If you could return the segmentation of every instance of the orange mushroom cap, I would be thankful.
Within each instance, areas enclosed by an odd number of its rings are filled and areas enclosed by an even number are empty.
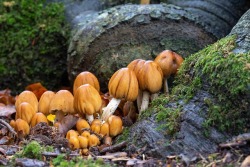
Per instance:
[[[80,148],[82,148],[83,149],[88,147],[88,138],[83,136],[78,136],[78,139],[80,144]]]
[[[30,127],[33,127],[37,124],[41,122],[46,122],[44,123],[48,124],[48,122],[47,118],[44,114],[39,112],[40,113],[37,113],[32,117],[30,125],[32,126]]]
[[[147,60],[140,59],[136,59],[132,61],[132,63],[131,61],[127,67],[135,72],[136,76],[138,76],[138,73],[139,71],[146,61]]]
[[[164,50],[155,58],[154,62],[155,62],[161,67],[163,74],[166,78],[170,77],[171,74],[176,74],[178,69],[183,61],[183,58],[181,56],[174,52],[170,50]]]
[[[74,99],[74,105],[75,111],[81,114],[93,115],[95,112],[99,111],[102,105],[102,101],[101,97],[99,93],[94,87],[89,84],[84,84],[77,88]]]
[[[73,130],[69,130],[66,135],[66,139],[68,140],[72,137],[78,137],[79,135],[79,133],[77,131]]]
[[[23,102],[27,102],[33,107],[35,112],[39,111],[38,110],[38,100],[36,96],[33,92],[26,90],[22,92],[18,95],[16,102],[15,103],[16,110],[17,109],[18,111],[18,106]]]
[[[100,134],[103,136],[109,136],[109,124],[106,122],[102,124],[100,130]]]
[[[123,125],[122,123],[122,119],[120,117],[113,115],[112,115],[108,118],[109,128],[109,133],[111,137],[115,137],[116,136],[122,132]]]
[[[93,147],[99,145],[100,144],[100,140],[99,139],[95,134],[91,134],[88,139],[88,145],[89,147]]]
[[[47,116],[47,115],[51,114],[50,113],[49,109],[50,103],[52,99],[55,95],[56,94],[52,91],[46,91],[41,95],[38,105],[38,111],[42,113]]]
[[[36,112],[35,111],[34,107],[32,107],[32,105],[30,103],[26,102],[22,102],[18,107],[16,113],[16,119],[20,118],[27,122],[29,125],[31,121],[33,116],[34,116]]]
[[[16,120],[16,124],[15,129],[16,130],[18,134],[22,134],[23,136],[27,136],[30,132],[30,128],[27,122],[26,121],[19,118],[19,119]]]
[[[73,136],[69,138],[68,141],[69,147],[73,150],[79,149],[80,147],[80,143],[78,139],[78,137],[74,136]]]
[[[162,85],[163,75],[162,71],[159,65],[156,63],[150,60],[147,60],[139,71],[138,74],[138,80],[139,86],[142,91],[147,90],[152,93],[156,93],[157,92],[161,89]]]
[[[84,129],[87,128],[85,129],[90,129],[90,126],[88,122],[84,119],[79,119],[76,123],[76,128],[79,133],[81,133],[83,128]]]
[[[74,98],[72,94],[72,93],[67,90],[61,90],[57,92],[51,100],[49,107],[49,110],[51,114],[55,114],[55,112],[60,111],[66,114],[66,113],[71,114],[75,114],[74,108],[73,105]]]
[[[114,73],[109,82],[108,87],[110,95],[117,99],[121,99],[124,98],[129,101],[135,101],[138,95],[138,82],[135,74],[134,71],[133,71],[128,68],[122,68],[120,69]]]
[[[73,90],[74,95],[75,95],[76,89],[82,85],[86,84],[90,84],[92,86],[99,92],[100,92],[100,87],[99,82],[95,75],[90,72],[86,71],[79,73],[74,81]]]
[[[82,136],[89,138],[90,134],[90,132],[88,131],[84,131],[81,133],[81,137]]]

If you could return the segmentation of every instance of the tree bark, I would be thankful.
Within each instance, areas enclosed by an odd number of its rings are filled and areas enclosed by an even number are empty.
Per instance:
[[[147,5],[123,5],[108,9],[98,13],[88,15],[80,20],[76,19],[78,23],[73,33],[68,52],[68,68],[69,78],[72,84],[77,75],[83,71],[89,71],[95,74],[99,80],[103,92],[107,92],[107,87],[108,81],[114,72],[120,68],[125,67],[133,60],[138,58],[147,59],[154,59],[157,54],[163,50],[168,49],[175,51],[185,57],[197,51],[214,42],[219,38],[226,35],[227,31],[232,28],[233,22],[225,22],[220,19],[220,14],[219,9],[223,11],[222,5],[227,6],[227,2],[223,0],[223,3],[212,11],[218,12],[218,15],[208,15],[207,10],[215,6],[210,5],[206,9],[202,9],[198,12],[190,11],[185,8],[172,5],[161,4]],[[231,17],[230,12],[224,12],[225,17]],[[234,19],[238,19],[240,14],[235,14]]]

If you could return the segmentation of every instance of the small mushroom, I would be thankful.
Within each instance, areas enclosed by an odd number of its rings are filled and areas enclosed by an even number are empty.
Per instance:
[[[79,135],[79,133],[77,131],[73,130],[69,130],[66,135],[66,139],[68,140],[72,137],[78,137]]]
[[[16,128],[16,124],[15,120],[11,120],[9,124],[10,124],[10,125],[14,130]]]
[[[118,135],[122,132],[123,127],[122,120],[120,117],[113,115],[111,116],[110,116],[108,120],[109,126],[109,133],[111,137],[114,137]]]
[[[83,132],[82,131],[82,129],[90,129],[90,126],[88,122],[84,119],[82,119],[80,118],[76,123],[76,128],[79,133]]]
[[[26,121],[19,118],[20,119],[18,119],[15,121],[16,123],[15,129],[18,134],[24,137],[28,135],[30,132],[30,128],[27,122]]]
[[[93,113],[94,115],[94,113],[99,111],[102,105],[102,101],[101,97],[99,93],[94,87],[89,84],[84,84],[77,88],[74,99],[74,107],[75,111],[81,115],[84,114],[86,115],[86,118],[89,122],[90,124],[94,119]]]
[[[147,109],[149,104],[149,100],[150,94],[151,92],[151,94],[159,92],[162,86],[162,82],[163,76],[162,71],[159,65],[156,63],[150,60],[147,60],[139,71],[137,76],[140,89],[143,91],[142,102],[141,107],[139,111],[140,112]]]
[[[52,91],[45,91],[41,96],[39,101],[38,104],[38,111],[42,113],[47,116],[47,115],[51,114],[50,113],[49,109],[50,103],[52,99],[55,95],[56,94]]]
[[[78,139],[80,144],[80,148],[85,149],[83,148],[88,148],[88,138],[83,136],[78,136]]]
[[[103,112],[101,118],[103,119],[101,120],[107,121],[110,116],[114,113],[118,106],[120,102],[123,98],[128,101],[135,101],[138,95],[138,82],[136,76],[136,75],[133,71],[128,68],[122,68],[115,72],[111,78],[108,85],[109,93],[113,98],[111,100],[107,106],[103,108]]]
[[[90,72],[86,71],[79,73],[75,79],[74,82],[73,89],[73,93],[75,96],[76,89],[82,85],[86,84],[90,84],[92,86],[99,92],[100,92],[100,87],[99,82],[95,75]]]
[[[103,136],[109,136],[109,124],[106,122],[102,124],[100,129],[100,133],[99,134]]]
[[[167,80],[172,74],[174,75],[176,74],[178,69],[181,65],[182,61],[183,63],[183,58],[181,56],[174,52],[170,50],[165,50],[158,55],[157,56],[154,61],[155,62],[159,65],[162,70],[164,77],[164,90],[166,95],[169,95],[168,83]]]
[[[49,110],[51,114],[55,114],[56,116],[56,122],[58,121],[60,122],[63,118],[65,114],[75,114],[74,108],[73,105],[74,98],[72,94],[72,93],[67,90],[59,90],[54,96],[51,100],[49,107]]]
[[[73,136],[69,138],[68,141],[69,146],[71,150],[75,150],[80,148],[80,143],[78,139],[78,137],[74,136]]]
[[[18,110],[18,106],[23,102],[27,102],[28,103],[33,107],[35,112],[39,111],[38,110],[38,100],[36,96],[33,92],[26,90],[22,92],[18,95],[16,102],[15,103],[15,104],[16,109]]]
[[[32,117],[30,125],[32,126],[30,127],[33,127],[37,124],[41,122],[46,122],[44,123],[48,124],[48,121],[46,117],[43,113],[37,112],[39,113],[37,113]]]
[[[99,134],[101,129],[101,120],[97,119],[95,119],[91,124],[90,128],[92,129],[90,130],[96,133]]]
[[[17,108],[16,115],[16,119],[20,118],[27,122],[29,125],[31,121],[33,116],[34,116],[36,112],[34,108],[30,103],[26,102],[22,102]]]
[[[99,145],[100,144],[100,140],[99,139],[95,134],[91,134],[88,139],[88,145],[89,147],[93,147]]]
[[[81,136],[87,137],[85,138],[89,138],[90,134],[90,132],[85,130],[85,132],[84,130],[81,134]]]

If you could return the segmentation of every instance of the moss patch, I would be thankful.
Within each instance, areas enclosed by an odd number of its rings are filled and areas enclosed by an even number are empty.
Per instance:
[[[212,126],[216,126],[222,131],[226,130],[228,131],[234,129],[234,133],[242,131],[247,122],[249,122],[250,114],[247,110],[249,109],[249,99],[246,97],[249,96],[250,71],[249,67],[250,59],[250,53],[233,53],[233,49],[237,46],[235,42],[236,38],[235,36],[229,36],[224,38],[200,51],[188,57],[184,62],[180,70],[175,82],[177,85],[173,90],[173,94],[178,95],[179,98],[183,98],[187,100],[193,97],[198,89],[203,89],[208,91],[214,96],[216,100],[207,104],[209,108],[207,121],[203,124],[207,127]]]
[[[11,1],[1,1],[0,5],[0,77],[1,81],[0,85],[1,89],[10,88],[13,92],[17,93],[24,89],[29,84],[37,82],[40,82],[49,89],[56,88],[60,86],[63,73],[66,72],[67,48],[67,40],[69,36],[69,29],[65,22],[64,13],[64,8],[62,3],[48,3],[47,5],[45,0],[39,0],[35,1],[31,0],[13,0]]]

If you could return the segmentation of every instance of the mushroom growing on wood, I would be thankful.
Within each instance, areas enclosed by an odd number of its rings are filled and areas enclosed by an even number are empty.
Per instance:
[[[162,86],[162,82],[163,76],[162,71],[159,65],[156,63],[150,60],[149,60],[144,63],[144,64],[140,69],[137,76],[140,89],[143,91],[142,102],[140,110],[139,110],[140,112],[147,109],[149,104],[149,100],[150,94],[158,92],[161,88]]]
[[[72,93],[67,90],[61,90],[57,92],[51,100],[49,108],[49,110],[51,114],[55,114],[56,116],[55,120],[59,122],[62,120],[65,114],[75,114],[75,113],[73,105],[74,98],[72,94]]]
[[[89,84],[84,84],[77,88],[74,99],[74,107],[75,111],[81,115],[85,114],[86,116],[86,118],[89,122],[90,124],[94,119],[93,114],[98,111],[99,111],[102,105],[102,101],[101,97],[99,93],[94,87]]]
[[[18,111],[18,106],[23,102],[28,102],[34,109],[36,113],[38,110],[38,100],[36,96],[33,92],[27,90],[22,92],[18,95],[16,102],[15,103],[16,110],[17,109]]]
[[[172,74],[174,75],[176,74],[178,69],[183,61],[183,58],[181,56],[174,52],[169,50],[165,50],[159,54],[155,59],[154,62],[155,62],[161,67],[164,77],[164,90],[166,95],[169,95],[169,92],[167,80]]]
[[[123,98],[128,101],[135,101],[138,95],[138,83],[136,75],[133,71],[128,68],[122,68],[115,72],[111,78],[108,85],[109,93],[112,97],[111,101],[109,103],[106,107],[103,108],[103,112],[101,118],[103,119],[101,120],[107,121],[109,117],[110,116],[114,113],[120,102]]]
[[[41,95],[38,105],[38,111],[42,113],[47,116],[47,115],[51,114],[50,113],[49,109],[50,103],[52,99],[55,95],[56,94],[52,91],[46,91]]]
[[[100,87],[99,82],[95,75],[90,72],[86,71],[79,73],[74,81],[73,89],[73,93],[75,96],[76,89],[82,85],[87,84],[89,84],[95,88],[99,93],[100,91]]]
[[[140,59],[137,59],[133,60],[133,61],[129,63],[127,67],[135,72],[136,76],[138,77],[138,73],[139,71],[146,61],[147,60]],[[139,88],[137,100],[137,106],[139,110],[141,108],[142,98],[142,92]]]

